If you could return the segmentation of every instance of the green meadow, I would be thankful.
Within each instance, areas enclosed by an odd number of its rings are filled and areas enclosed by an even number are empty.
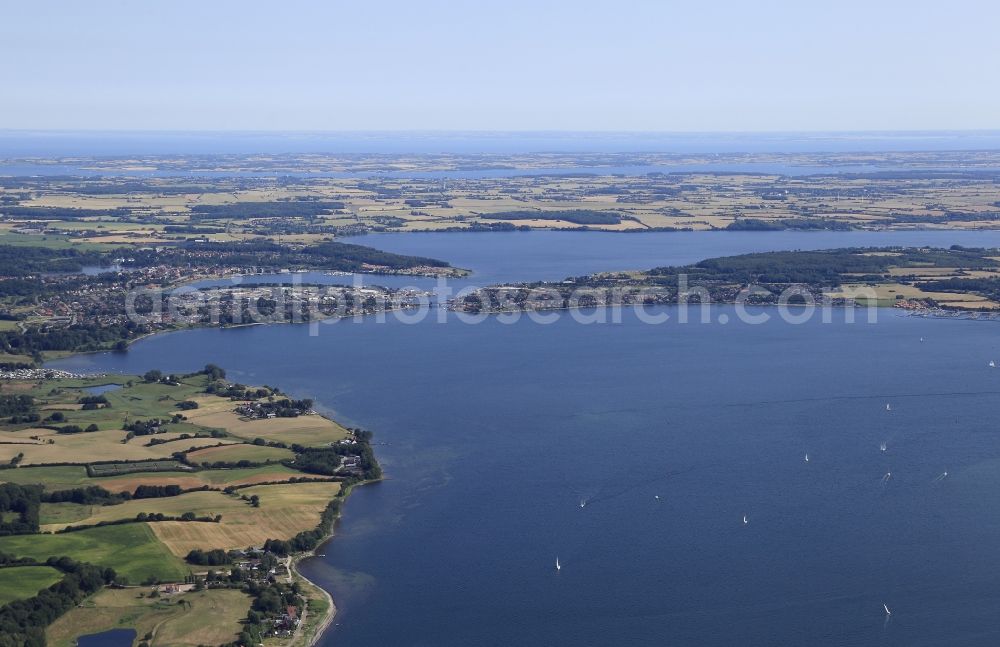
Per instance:
[[[59,570],[46,566],[19,566],[17,567],[0,568],[0,606],[16,600],[29,598],[62,579],[63,575]]]
[[[181,581],[189,571],[182,561],[173,555],[156,537],[146,523],[130,523],[58,534],[22,535],[0,537],[0,551],[20,557],[29,557],[42,562],[52,556],[71,556],[76,560],[113,568],[134,585],[150,579],[169,581]]]

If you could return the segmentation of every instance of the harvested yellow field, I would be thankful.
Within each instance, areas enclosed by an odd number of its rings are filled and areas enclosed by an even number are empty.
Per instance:
[[[151,437],[137,437],[126,443],[122,442],[127,434],[122,430],[108,430],[86,433],[60,434],[48,429],[28,429],[8,434],[23,440],[25,444],[0,444],[0,461],[8,461],[19,453],[24,453],[22,464],[29,465],[52,463],[86,463],[113,460],[141,460],[170,457],[172,453],[194,446],[215,445],[221,441],[211,438],[197,439],[193,438],[146,447],[144,443]],[[160,434],[154,437],[165,439],[177,438],[180,434]]]
[[[219,487],[234,485],[247,485],[271,482],[287,481],[296,478],[301,478],[303,473],[289,469],[279,464],[250,468],[206,470],[188,473],[139,473],[112,477],[88,479],[85,485],[99,485],[110,492],[133,492],[139,485],[176,485],[184,489],[193,489],[207,485]]]
[[[897,298],[914,299],[933,299],[940,303],[950,305],[954,303],[973,303],[986,304],[990,302],[983,297],[976,295],[942,292],[926,292],[915,286],[896,283],[887,283],[875,285],[862,285],[850,284],[842,286],[840,290],[830,293],[833,298],[847,297],[860,298],[870,298],[873,293],[878,300],[892,300]]]
[[[233,403],[219,398],[199,398],[200,408],[187,413],[188,421],[198,425],[225,429],[232,435],[249,440],[259,438],[291,444],[296,443],[308,446],[324,445],[348,437],[348,432],[342,426],[320,415],[304,415],[292,418],[277,418],[258,420],[252,420],[241,417],[235,413]]]
[[[263,544],[268,539],[289,539],[299,532],[315,528],[319,524],[321,514],[340,489],[340,484],[332,482],[256,486],[239,490],[239,494],[249,496],[256,495],[260,497],[260,507],[254,508],[235,498],[244,507],[235,507],[224,513],[221,523],[164,522],[150,524],[155,534],[175,555],[182,557],[194,549],[218,548],[228,550]]]
[[[71,521],[47,524],[41,526],[42,532],[54,532],[71,525],[87,525],[134,518],[141,513],[158,513],[170,516],[180,516],[187,512],[192,512],[199,517],[223,516],[221,522],[156,522],[149,524],[162,540],[164,535],[159,526],[184,526],[184,531],[180,535],[210,536],[222,535],[236,538],[237,544],[228,547],[245,547],[251,544],[243,535],[261,536],[261,541],[271,538],[288,538],[300,531],[314,528],[319,522],[321,512],[340,489],[340,484],[335,482],[304,483],[263,485],[240,489],[234,496],[218,491],[192,492],[170,497],[131,500],[117,505],[105,506],[79,506],[82,512],[89,512],[88,516],[78,515]],[[260,506],[255,508],[241,497],[260,496]],[[213,543],[205,543],[203,547],[224,547]],[[186,555],[187,551],[174,553],[180,556]]]

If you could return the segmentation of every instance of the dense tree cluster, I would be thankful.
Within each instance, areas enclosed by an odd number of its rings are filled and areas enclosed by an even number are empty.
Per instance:
[[[93,410],[101,408],[108,408],[111,406],[106,396],[102,394],[98,395],[89,395],[80,397],[77,402],[82,405],[82,410]]]
[[[191,564],[205,566],[213,566],[229,564],[231,560],[229,555],[226,551],[219,549],[214,549],[206,551],[198,549],[194,549],[185,557],[186,561]]]
[[[84,505],[111,505],[123,502],[130,498],[129,493],[113,493],[99,486],[86,486],[78,488],[45,492],[41,496],[41,501],[45,503],[72,503]]]
[[[0,487],[0,536],[37,533],[39,529],[39,515],[42,487],[33,485],[29,486],[8,483],[2,483]]]
[[[222,397],[228,397],[235,400],[255,400],[268,397],[277,392],[266,388],[249,388],[244,385],[236,383],[232,384],[226,384],[218,382],[212,382],[206,388],[206,393],[213,394]]]
[[[2,394],[0,397],[0,417],[16,416],[19,417],[37,413],[34,398],[30,395],[16,395]],[[20,420],[11,420],[11,422],[20,422]]]
[[[170,485],[138,485],[132,494],[132,498],[136,499],[157,498],[178,496],[185,491],[178,485],[172,484]],[[202,489],[208,489],[207,485]]]
[[[169,420],[162,420],[158,418],[145,420],[137,419],[123,425],[123,428],[135,436],[144,436],[163,432],[162,427],[170,422]]]
[[[360,245],[336,242],[324,242],[313,245],[289,245],[266,241],[249,241],[245,242],[215,242],[187,243],[174,247],[131,251],[132,265],[141,267],[160,265],[191,267],[222,266],[254,267],[273,270],[292,267],[299,267],[345,271],[362,271],[366,264],[398,269],[404,269],[419,266],[448,267],[449,263],[435,259],[395,254]]]
[[[308,473],[330,476],[337,474],[340,467],[342,458],[346,456],[358,456],[360,460],[360,471],[364,479],[375,479],[381,476],[380,469],[370,445],[365,442],[352,445],[343,445],[339,444],[328,447],[311,448],[293,445],[292,449],[296,452],[296,457],[292,466],[296,469]]]
[[[82,352],[100,350],[134,338],[149,331],[148,327],[130,321],[124,324],[105,325],[91,324],[76,324],[59,328],[54,327],[30,326],[24,331],[10,330],[0,332],[0,350],[14,354],[36,355],[44,351],[63,351],[72,350]]]
[[[853,229],[850,223],[828,218],[787,218],[775,220],[766,220],[751,218],[737,218],[726,226],[725,230],[736,231],[776,231],[793,229],[794,230],[823,230],[844,231]]]
[[[206,375],[210,381],[216,381],[225,379],[226,373],[224,369],[214,364],[207,364],[200,373]]]
[[[993,300],[1000,299],[1000,281],[996,278],[951,278],[918,283],[918,285],[923,291],[940,292],[976,293]]]
[[[105,258],[97,252],[84,252],[74,248],[64,249],[55,249],[47,247],[0,245],[0,276],[9,277],[23,277],[46,272],[78,272],[85,265],[101,265]],[[4,208],[4,212],[9,212],[10,208]]]
[[[672,283],[681,274],[686,274],[691,281],[716,281],[732,283],[795,283],[825,285],[833,285],[848,281],[877,280],[892,267],[920,266],[927,267],[962,267],[977,268],[996,267],[998,262],[990,258],[987,250],[953,247],[949,249],[867,248],[853,248],[818,251],[785,251],[758,253],[709,259],[688,266],[655,268],[647,272],[651,276],[665,278],[667,283]]]
[[[165,233],[186,234],[198,234],[203,235],[224,233],[226,230],[222,227],[195,226],[191,225],[165,225],[163,229]]]
[[[58,434],[69,434],[90,433],[99,431],[99,427],[95,424],[92,423],[85,428],[74,424],[59,426],[46,425],[47,428],[55,430]]]

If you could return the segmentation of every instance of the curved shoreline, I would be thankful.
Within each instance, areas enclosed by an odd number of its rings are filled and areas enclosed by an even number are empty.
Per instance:
[[[318,583],[305,576],[298,567],[302,560],[310,558],[319,558],[316,550],[334,540],[336,523],[343,514],[342,509],[338,513],[329,533],[324,540],[311,551],[292,557],[289,566],[290,572],[297,576],[321,592],[328,602],[328,610],[324,618],[306,642],[302,642],[298,637],[294,637],[289,647],[314,647],[324,635],[331,625],[338,612],[336,605],[331,593]],[[360,481],[349,486],[344,493],[342,498],[346,501],[355,487],[381,482],[382,478]]]
[[[304,575],[298,567],[300,561],[307,558],[316,556],[315,550],[310,553],[298,556],[292,559],[289,566],[290,573],[300,578],[316,589],[326,598],[328,606],[328,610],[325,616],[305,642],[300,641],[297,636],[292,642],[291,646],[303,645],[305,647],[314,647],[324,635],[331,625],[338,611],[334,600],[330,592]],[[325,540],[328,541],[332,538],[332,535]]]

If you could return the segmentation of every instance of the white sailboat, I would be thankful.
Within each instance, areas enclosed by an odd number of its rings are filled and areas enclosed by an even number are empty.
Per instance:
[[[885,603],[883,603],[883,607],[887,616],[891,616],[893,614],[892,613],[889,609]]]
[[[558,558],[557,556],[555,563],[555,568],[558,572],[559,571],[561,570],[561,566]]]
[[[748,519],[746,515],[744,515],[743,518],[743,523],[744,525],[748,524]]]
[[[891,405],[888,403],[886,403],[886,411],[891,411]]]
[[[991,368],[995,368],[996,366],[996,364],[994,360],[990,360],[988,364],[989,367]]]
[[[804,459],[804,461],[808,463],[810,460],[809,454],[807,453],[806,452]]]

